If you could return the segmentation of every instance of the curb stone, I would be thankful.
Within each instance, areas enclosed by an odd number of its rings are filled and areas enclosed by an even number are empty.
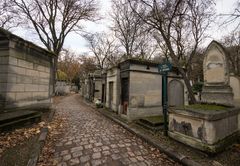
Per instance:
[[[36,149],[38,150],[33,151],[33,153],[28,161],[28,162],[27,166],[36,166],[40,155],[45,144],[45,142],[47,137],[48,131],[48,127],[46,126],[42,128],[39,135],[37,142],[35,146],[37,146]],[[54,116],[56,109],[54,108],[52,108],[52,110],[49,115],[47,121],[47,123],[51,122]]]
[[[129,127],[128,125],[115,118],[110,115],[107,114],[102,111],[98,111],[106,117],[110,119],[123,127],[140,138],[148,143],[161,151],[174,160],[184,165],[185,166],[201,166],[201,164],[180,153],[176,151],[171,148],[168,148],[167,146],[159,144],[159,143],[151,139],[150,137],[143,134],[137,130]]]

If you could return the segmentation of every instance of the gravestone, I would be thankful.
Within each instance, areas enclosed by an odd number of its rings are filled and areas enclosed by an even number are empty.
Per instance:
[[[233,96],[232,89],[229,84],[229,69],[227,57],[227,54],[222,45],[215,41],[212,41],[208,47],[204,58],[203,66],[204,80],[204,84],[202,94],[202,101],[207,103],[211,103],[220,104],[231,106],[233,105]]]
[[[169,106],[175,106],[176,108],[176,106],[180,107],[178,106],[183,106],[184,104],[184,86],[182,82],[178,80],[177,80],[173,79],[175,80],[170,81],[168,87],[169,85],[168,92],[168,100],[169,100],[168,102]]]

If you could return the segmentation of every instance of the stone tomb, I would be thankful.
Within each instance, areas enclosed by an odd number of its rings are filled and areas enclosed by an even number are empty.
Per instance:
[[[225,147],[229,145],[237,139],[239,133],[238,124],[238,120],[239,108],[230,108],[222,111],[216,110],[208,110],[190,109],[186,108],[184,109],[178,108],[180,109],[174,108],[169,110],[169,133],[168,131],[169,136],[176,140],[200,150],[210,153],[216,153],[220,151],[224,150]]]
[[[186,106],[182,108],[171,108],[169,111],[169,136],[176,140],[200,150],[210,153],[216,153],[220,151],[224,150],[225,147],[229,145],[237,139],[239,134],[239,117],[238,119],[239,112],[239,108],[231,107],[233,103],[233,98],[232,89],[229,85],[229,73],[227,61],[226,54],[223,47],[217,42],[213,41],[208,47],[205,55],[204,64],[204,77],[203,100],[207,105],[202,104]],[[226,106],[218,106],[221,104]],[[215,103],[219,105],[211,104]]]
[[[211,42],[207,49],[204,60],[203,64],[204,80],[204,85],[202,93],[202,101],[206,103],[212,103],[228,105],[232,106],[233,104],[233,96],[232,89],[229,85],[229,71],[228,62],[225,50],[224,49],[221,45],[215,41],[214,41],[212,42]]]
[[[54,73],[54,58],[56,58],[56,55],[38,46],[15,35],[5,30],[0,28],[0,113],[10,110],[22,109],[24,108],[33,110],[34,109],[46,108],[47,110],[51,105],[51,98],[53,93]]]
[[[119,104],[119,108],[118,112],[122,118],[124,118],[130,121],[140,119],[145,117],[158,116],[162,115],[162,75],[158,71],[158,63],[150,61],[144,60],[132,59],[128,59],[120,63],[119,62],[120,74],[120,81]],[[168,90],[169,106],[181,106],[187,103],[187,89],[185,86],[184,82],[179,73],[176,67],[173,67],[172,71],[168,73]]]

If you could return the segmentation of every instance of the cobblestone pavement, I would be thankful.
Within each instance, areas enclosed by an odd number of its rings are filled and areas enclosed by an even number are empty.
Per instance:
[[[156,149],[141,140],[117,124],[106,118],[98,112],[84,103],[79,95],[72,95],[63,99],[57,106],[57,113],[67,115],[67,120],[70,126],[59,140],[55,146],[55,159],[59,166],[76,165],[84,165],[88,166],[103,165],[115,166],[126,165],[137,165],[141,166],[150,165],[180,165],[167,157],[165,154],[161,153]]]

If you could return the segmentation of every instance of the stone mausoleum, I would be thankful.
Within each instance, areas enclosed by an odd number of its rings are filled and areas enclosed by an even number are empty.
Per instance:
[[[161,115],[162,113],[162,75],[158,71],[158,63],[150,61],[133,59],[128,59],[118,64],[118,66],[112,68],[107,71],[106,86],[106,107],[107,107],[116,112],[122,117],[130,121],[141,118],[145,117]],[[174,69],[168,73],[168,94],[169,102],[168,100],[170,106],[181,106],[187,103],[187,89],[185,86],[184,82],[176,68],[172,68]]]
[[[19,108],[31,108],[32,111],[35,108],[49,108],[51,101],[51,97],[53,92],[54,74],[54,66],[54,58],[56,58],[55,54],[44,49],[11,33],[3,29],[0,29],[0,113],[5,112],[9,110],[15,110]]]

